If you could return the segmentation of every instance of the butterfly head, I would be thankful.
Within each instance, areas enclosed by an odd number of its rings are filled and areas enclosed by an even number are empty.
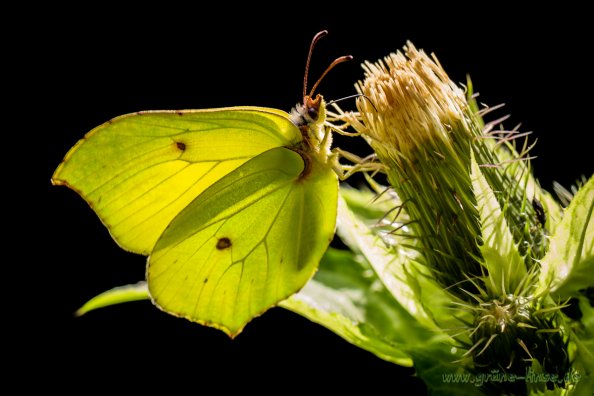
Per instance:
[[[298,104],[291,110],[290,117],[291,121],[300,129],[309,128],[314,124],[319,124],[325,122],[325,103],[321,95],[317,94],[314,98],[308,95],[304,96],[302,104]]]
[[[317,94],[313,99],[309,96],[305,96],[303,100],[303,104],[304,112],[308,122],[312,123],[317,121],[319,116],[320,107],[321,105],[322,99],[321,95]]]

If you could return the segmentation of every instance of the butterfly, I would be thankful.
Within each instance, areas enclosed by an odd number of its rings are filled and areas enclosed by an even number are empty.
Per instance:
[[[238,334],[251,319],[298,291],[313,275],[334,234],[336,220],[338,193],[337,162],[330,149],[332,128],[327,120],[325,100],[319,95],[313,96],[317,85],[333,66],[351,58],[342,57],[333,62],[307,95],[307,76],[311,54],[317,40],[328,33],[324,30],[313,38],[306,64],[303,101],[289,113],[276,109],[259,107],[235,107],[199,110],[167,111],[144,111],[117,117],[92,130],[69,151],[52,176],[52,184],[66,186],[77,192],[94,210],[119,246],[128,251],[148,255],[146,275],[150,297],[155,305],[168,313],[223,330],[232,337]]]

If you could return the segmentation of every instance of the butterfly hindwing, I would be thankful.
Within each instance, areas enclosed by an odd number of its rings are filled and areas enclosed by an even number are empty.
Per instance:
[[[149,259],[147,274],[150,294],[156,304],[166,311],[197,322],[220,328],[232,335],[236,335],[250,319],[299,290],[313,274],[334,233],[338,184],[336,176],[331,169],[314,161],[307,166],[300,154],[287,148],[274,148],[256,156],[215,183],[194,200],[172,221],[158,241]]]

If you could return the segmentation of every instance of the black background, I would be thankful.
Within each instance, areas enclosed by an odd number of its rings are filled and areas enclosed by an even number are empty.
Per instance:
[[[411,386],[424,393],[422,382],[413,376],[414,370],[397,367],[351,345],[321,327],[282,309],[273,309],[251,323],[237,339],[230,341],[223,333],[168,316],[144,301],[97,311],[81,318],[73,318],[73,312],[89,298],[111,287],[138,281],[144,274],[145,258],[121,251],[87,205],[72,191],[50,185],[51,174],[69,148],[90,129],[117,115],[147,109],[209,108],[239,105],[258,105],[288,110],[301,99],[303,69],[310,40],[317,31],[327,28],[331,34],[319,43],[312,60],[311,77],[313,81],[334,58],[350,53],[356,60],[339,66],[325,79],[319,90],[327,100],[354,94],[353,82],[362,78],[361,60],[377,60],[412,40],[416,46],[435,53],[453,80],[463,82],[469,73],[482,101],[491,105],[507,103],[493,118],[510,113],[509,128],[522,121],[522,131],[532,130],[539,141],[533,152],[535,173],[547,190],[554,179],[567,186],[583,174],[590,176],[594,170],[588,141],[592,132],[591,65],[583,57],[591,50],[584,10],[542,8],[524,11],[490,2],[490,9],[410,9],[401,5],[383,6],[374,2],[360,2],[353,6],[343,4],[327,10],[314,3],[290,3],[278,8],[218,4],[189,9],[172,3],[162,8],[139,8],[132,12],[106,7],[79,9],[39,9],[39,18],[23,24],[24,41],[15,44],[17,93],[12,100],[24,113],[14,136],[35,152],[26,161],[29,171],[19,180],[36,191],[32,194],[18,190],[17,199],[28,205],[15,229],[19,258],[9,266],[17,271],[15,297],[6,303],[19,311],[9,327],[16,331],[18,350],[12,367],[17,373],[38,373],[43,379],[22,383],[26,387],[42,386],[51,389],[91,390],[97,387],[149,389],[158,384],[201,391],[253,390],[281,394],[287,391],[347,391],[363,385],[371,392],[396,392]],[[345,101],[343,108],[351,108],[354,103]]]

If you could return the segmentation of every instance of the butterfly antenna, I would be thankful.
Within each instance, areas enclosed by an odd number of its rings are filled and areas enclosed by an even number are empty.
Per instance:
[[[320,39],[328,34],[328,30],[324,30],[317,33],[312,40],[309,51],[306,63],[304,78],[303,91],[303,96],[304,98],[307,94],[307,88],[309,68],[310,62],[312,55],[313,50],[317,42]]]
[[[331,63],[318,80],[314,85],[311,91],[310,92],[309,96],[312,97],[316,89],[319,85],[328,72],[334,68],[337,65],[344,62],[352,60],[354,58],[350,55],[346,55],[348,56],[342,56],[336,59]]]

